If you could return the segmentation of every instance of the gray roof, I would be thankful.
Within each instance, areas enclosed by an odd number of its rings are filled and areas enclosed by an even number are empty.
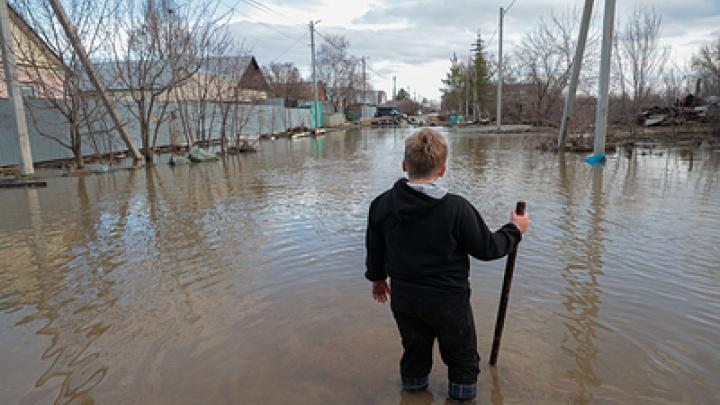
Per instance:
[[[93,63],[96,72],[108,91],[121,91],[136,88],[144,87],[148,89],[157,89],[165,87],[173,80],[172,71],[168,62],[160,60],[156,61],[127,61],[117,62],[113,61]],[[241,56],[237,57],[209,57],[209,63],[203,65],[199,71],[204,73],[222,75],[229,78],[234,74],[238,80],[254,60],[253,56]],[[86,75],[81,85],[81,89],[85,91],[95,90]]]
[[[234,72],[237,79],[243,74],[254,60],[254,56],[230,56],[226,57],[212,57],[208,58],[208,63],[203,65],[199,70],[204,73],[222,75],[226,77],[232,77]]]
[[[101,62],[93,64],[96,72],[98,76],[108,91],[119,91],[143,87],[150,89],[157,89],[167,86],[172,80],[172,73],[168,63],[164,61],[128,61],[116,62]],[[84,75],[81,85],[81,89],[85,91],[92,91],[94,88],[88,77]]]

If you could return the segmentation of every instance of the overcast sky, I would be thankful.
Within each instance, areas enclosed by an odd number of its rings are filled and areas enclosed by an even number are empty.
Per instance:
[[[309,71],[310,60],[308,22],[312,19],[321,21],[318,26],[319,34],[344,34],[350,42],[352,55],[368,57],[370,79],[374,87],[392,93],[392,75],[397,76],[398,88],[403,87],[431,99],[439,99],[441,82],[450,65],[449,59],[455,51],[459,57],[466,57],[478,29],[488,41],[496,30],[499,7],[508,5],[511,0],[447,0],[443,1],[407,0],[364,0],[342,1],[318,0],[267,0],[252,1],[221,0],[228,6],[238,3],[233,10],[232,31],[243,39],[260,64],[289,61],[299,66],[305,73]],[[671,47],[673,61],[683,65],[700,46],[713,38],[720,38],[720,0],[620,0],[615,17],[621,21],[637,6],[654,6],[663,18],[663,44]],[[536,25],[540,17],[547,14],[552,10],[563,11],[574,6],[580,11],[583,1],[553,0],[517,0],[505,17],[505,52],[512,52],[513,46],[521,41],[524,34]],[[595,17],[601,23],[603,0],[596,0]],[[493,51],[497,51],[497,34],[488,45]],[[315,38],[318,43],[324,42],[321,38]]]

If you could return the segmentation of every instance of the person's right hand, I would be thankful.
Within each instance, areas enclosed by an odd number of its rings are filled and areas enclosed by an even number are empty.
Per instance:
[[[529,217],[526,211],[523,215],[518,215],[513,209],[511,216],[511,222],[519,229],[522,234],[526,233],[529,226]]]

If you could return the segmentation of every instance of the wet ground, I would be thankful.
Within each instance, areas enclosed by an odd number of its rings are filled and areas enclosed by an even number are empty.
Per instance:
[[[445,404],[446,370],[437,357],[428,394],[401,394],[398,373],[400,343],[388,306],[373,302],[364,278],[364,232],[369,201],[399,178],[404,136],[411,130],[387,130],[328,134],[318,139],[265,141],[257,154],[228,157],[225,161],[173,168],[166,166],[80,178],[53,178],[46,189],[0,191],[0,403],[305,404]],[[451,153],[445,185],[471,200],[494,228],[504,224],[516,200],[527,200],[533,226],[520,248],[499,365],[494,371],[487,366],[504,262],[472,263],[473,301],[483,362],[478,403],[507,404],[604,403],[617,404],[719,404],[720,400],[720,151],[702,147],[639,149],[609,159],[604,169],[588,167],[575,155],[562,156],[524,149],[522,137],[483,135],[466,131],[449,133]]]

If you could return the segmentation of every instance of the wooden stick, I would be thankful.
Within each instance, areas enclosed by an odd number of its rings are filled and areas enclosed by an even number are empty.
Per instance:
[[[517,244],[508,256],[502,288],[498,311],[492,347],[489,364],[494,366],[497,362],[500,345],[505,319],[514,269],[517,255]],[[517,203],[515,211],[517,215],[524,215],[526,207],[526,203],[521,201]]]

